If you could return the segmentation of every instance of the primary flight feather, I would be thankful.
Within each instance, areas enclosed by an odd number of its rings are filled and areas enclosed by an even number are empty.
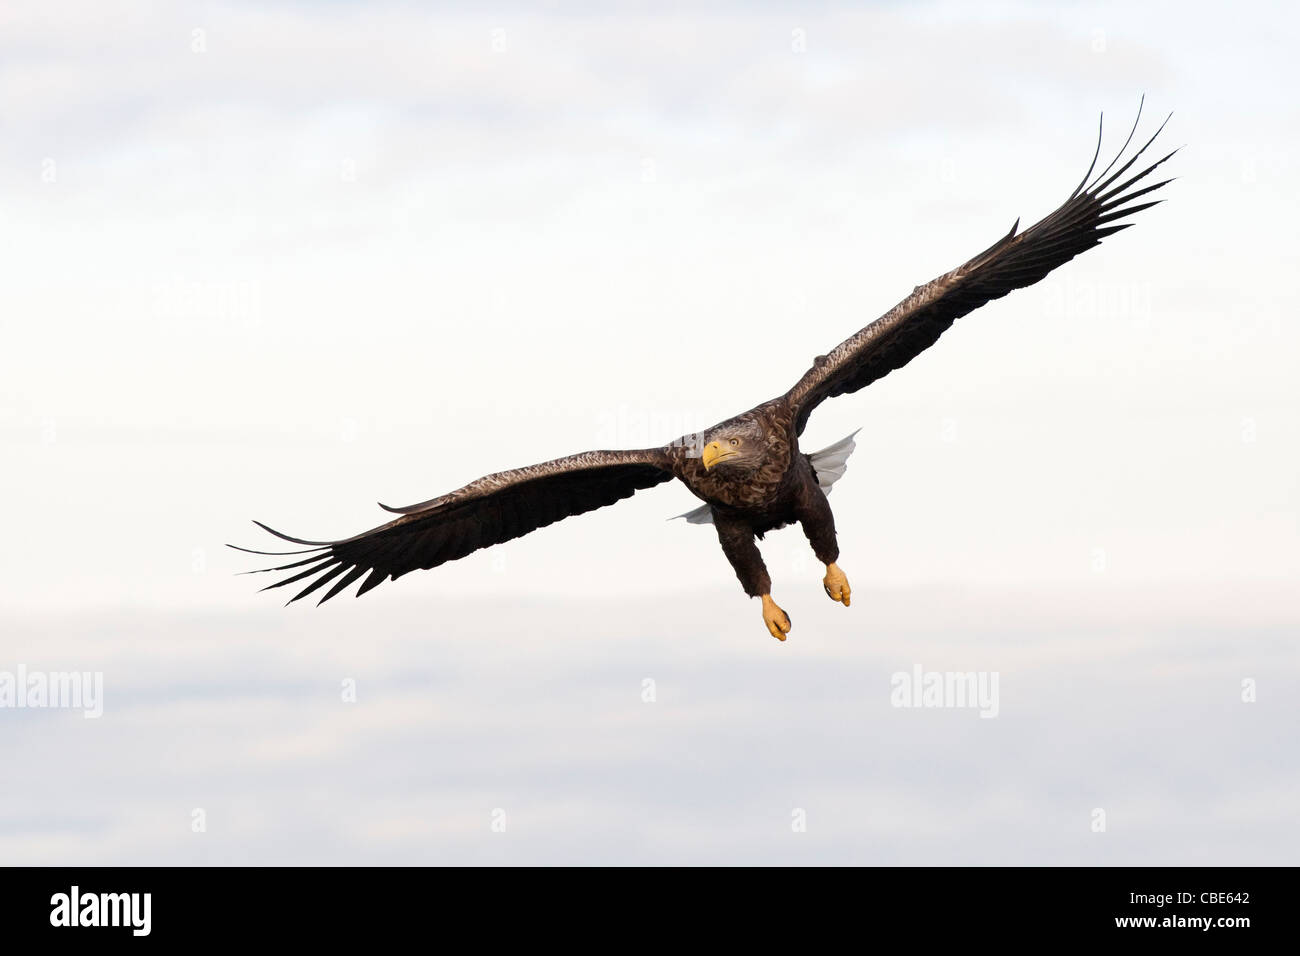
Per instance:
[[[1094,178],[1102,137],[1081,183],[1059,208],[1025,231],[1012,230],[976,257],[915,290],[896,307],[820,357],[785,394],[704,431],[657,448],[625,451],[591,451],[486,476],[459,489],[415,505],[385,508],[399,517],[346,540],[309,542],[257,524],[278,538],[306,547],[296,551],[244,551],[296,558],[263,571],[290,573],[267,588],[302,584],[290,603],[325,589],[319,604],[360,580],[357,595],[417,569],[429,569],[487,547],[517,538],[557,521],[610,505],[641,490],[676,478],[706,504],[685,516],[694,523],[710,521],[746,593],[762,600],[764,624],[781,641],[791,629],[788,615],[771,599],[771,582],[756,543],[766,532],[798,521],[826,570],[822,585],[831,599],[850,605],[850,584],[836,563],[839,551],[827,493],[852,448],[852,436],[821,452],[804,455],[797,444],[812,411],[826,399],[857,391],[902,366],[931,346],[956,319],[1011,291],[1034,284],[1056,268],[1133,223],[1119,221],[1160,201],[1136,202],[1172,180],[1146,181],[1177,149],[1131,173],[1165,124],[1125,161],[1142,108],[1116,158]]]

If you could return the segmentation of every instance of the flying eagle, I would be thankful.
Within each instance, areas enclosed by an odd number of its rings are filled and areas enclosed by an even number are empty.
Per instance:
[[[1115,159],[1094,178],[1102,137],[1082,181],[1059,208],[1033,226],[1018,233],[1019,219],[1007,234],[964,264],[913,290],[902,302],[823,356],[784,394],[699,433],[652,449],[585,452],[534,465],[488,475],[447,494],[405,507],[380,506],[399,517],[364,533],[338,541],[309,541],[282,534],[256,521],[265,530],[306,550],[250,552],[303,558],[262,571],[293,572],[269,589],[305,582],[290,604],[332,583],[318,604],[335,596],[364,576],[356,595],[418,569],[430,569],[567,518],[598,509],[675,478],[705,504],[684,517],[696,524],[710,520],[747,596],[761,598],[763,622],[772,636],[783,642],[791,627],[790,617],[772,600],[770,578],[755,541],[769,531],[799,522],[818,560],[825,565],[824,588],[830,599],[850,606],[850,583],[836,562],[839,556],[834,520],[825,491],[843,472],[853,436],[812,456],[800,452],[799,439],[813,411],[828,398],[855,392],[899,368],[931,346],[956,319],[1013,290],[1035,284],[1053,270],[1133,223],[1119,221],[1160,201],[1133,202],[1172,180],[1135,187],[1178,150],[1123,178],[1159,135],[1168,117],[1146,143],[1112,173],[1127,151],[1142,115],[1137,120]]]

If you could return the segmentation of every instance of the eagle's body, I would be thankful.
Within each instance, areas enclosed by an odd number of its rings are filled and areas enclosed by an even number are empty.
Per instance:
[[[674,461],[673,472],[697,497],[709,504],[714,511],[737,515],[746,514],[761,522],[760,515],[779,510],[792,494],[793,465],[799,464],[797,437],[794,433],[792,416],[782,400],[778,399],[759,406],[741,415],[711,427],[699,436],[685,436],[671,447]],[[705,445],[721,436],[751,432],[761,438],[764,447],[761,459],[740,479],[734,469],[707,469],[703,463],[702,452]]]
[[[1132,131],[1116,159],[1089,185],[1096,158],[1078,187],[1058,210],[1024,232],[1012,231],[968,262],[915,290],[895,307],[826,354],[817,356],[809,370],[785,394],[704,431],[657,448],[626,451],[593,451],[487,476],[448,494],[418,504],[389,510],[399,517],[365,533],[339,541],[305,541],[265,529],[286,540],[309,546],[298,552],[258,552],[308,556],[270,570],[295,572],[271,588],[306,581],[295,601],[333,581],[322,603],[365,575],[357,594],[414,570],[432,568],[483,548],[522,536],[561,519],[603,507],[644,489],[676,478],[706,504],[719,541],[747,594],[762,598],[764,622],[772,635],[784,641],[790,618],[770,599],[771,582],[755,541],[769,531],[798,522],[827,571],[822,583],[828,595],[847,606],[850,602],[849,583],[836,564],[839,552],[826,488],[840,474],[852,440],[841,443],[833,474],[819,474],[813,457],[801,452],[798,441],[814,408],[830,397],[855,392],[903,365],[933,344],[956,319],[1009,292],[1036,283],[1052,270],[1131,223],[1111,223],[1156,203],[1128,204],[1169,181],[1130,190],[1173,152],[1115,186],[1155,137],[1106,179],[1132,140]]]
[[[755,541],[768,532],[797,522],[801,525],[818,559],[828,566],[827,593],[849,605],[849,589],[835,565],[838,553],[833,515],[810,458],[799,451],[793,408],[784,396],[711,428],[699,436],[688,436],[672,447],[673,473],[697,496],[707,503],[722,548],[747,595],[764,599],[765,618],[773,635],[783,640],[790,627],[789,617],[770,601],[771,581]],[[719,448],[725,456],[713,461],[712,449]]]

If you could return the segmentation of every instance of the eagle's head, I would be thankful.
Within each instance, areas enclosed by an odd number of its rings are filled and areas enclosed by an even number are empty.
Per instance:
[[[733,472],[748,472],[756,470],[763,465],[767,452],[767,435],[761,424],[751,418],[738,418],[723,423],[708,430],[700,458],[706,471]]]

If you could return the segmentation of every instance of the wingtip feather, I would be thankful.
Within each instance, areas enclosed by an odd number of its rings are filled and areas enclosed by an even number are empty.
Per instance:
[[[280,532],[253,518],[253,523],[257,525],[264,530],[273,535],[289,542],[307,545],[311,547],[327,547],[334,543],[326,541],[315,541],[293,537]]]

